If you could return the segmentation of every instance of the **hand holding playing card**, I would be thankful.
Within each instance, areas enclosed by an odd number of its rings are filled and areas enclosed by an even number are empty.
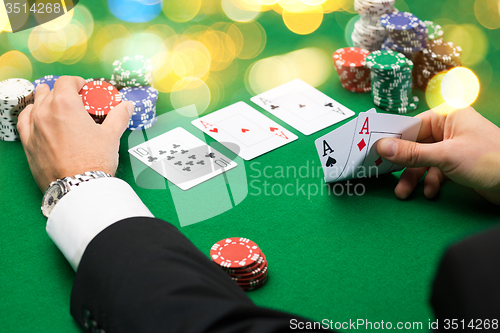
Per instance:
[[[403,173],[395,190],[396,195],[401,199],[405,199],[413,192],[419,179],[427,172],[424,185],[424,192],[427,198],[432,198],[437,194],[444,179],[449,178],[458,183],[472,188],[488,200],[496,204],[500,204],[500,129],[475,111],[472,106],[445,114],[438,109],[425,112],[415,117],[422,119],[422,126],[417,139],[418,143],[390,138],[381,140],[378,144],[377,149],[380,155],[387,160],[400,165],[409,167]]]

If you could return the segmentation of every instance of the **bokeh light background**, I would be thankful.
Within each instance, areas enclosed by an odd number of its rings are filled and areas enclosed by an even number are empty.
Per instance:
[[[87,77],[111,77],[113,61],[127,55],[142,54],[152,59],[154,65],[153,86],[162,93],[159,113],[195,104],[199,114],[205,114],[240,100],[248,101],[249,97],[296,78],[300,78],[348,106],[349,98],[365,98],[370,101],[369,94],[359,95],[342,90],[332,64],[331,55],[336,49],[351,45],[350,37],[356,17],[352,0],[83,0],[64,16],[35,28],[12,34],[1,0],[0,2],[0,79],[20,77],[32,80],[45,75],[77,75]],[[395,6],[401,11],[410,11],[423,20],[431,20],[443,26],[446,40],[461,46],[463,50],[462,60],[464,68],[437,75],[431,82],[426,92],[416,92],[422,102],[416,113],[445,102],[455,107],[499,98],[495,92],[499,80],[493,74],[499,60],[500,40],[500,0],[459,0],[429,1],[429,6],[412,7],[410,1],[398,0]],[[500,120],[493,110],[486,110],[482,113],[499,124]]]

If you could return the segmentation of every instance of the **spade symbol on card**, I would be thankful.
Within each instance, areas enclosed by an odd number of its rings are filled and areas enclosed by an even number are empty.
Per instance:
[[[303,108],[307,106],[305,105],[299,104],[299,108]]]
[[[335,159],[329,156],[327,160],[326,165],[327,167],[331,167],[333,166],[338,162]]]
[[[279,108],[279,106],[273,105],[271,105],[271,109],[274,110],[278,108]]]

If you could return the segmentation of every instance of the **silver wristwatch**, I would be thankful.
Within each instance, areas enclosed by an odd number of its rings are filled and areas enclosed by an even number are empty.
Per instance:
[[[44,216],[48,218],[50,214],[57,202],[73,188],[84,182],[94,179],[112,177],[112,176],[104,172],[98,171],[90,171],[83,174],[79,174],[73,177],[66,177],[62,179],[59,179],[51,183],[47,189],[43,197],[41,211]]]

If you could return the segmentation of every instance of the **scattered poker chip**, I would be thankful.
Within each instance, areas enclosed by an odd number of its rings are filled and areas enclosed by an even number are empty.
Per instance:
[[[34,87],[32,83],[24,79],[8,79],[0,82],[0,140],[5,141],[19,141],[19,135],[17,128],[18,115],[30,104],[34,103]]]
[[[370,92],[370,71],[366,66],[366,57],[370,52],[364,49],[352,47],[339,49],[333,54],[334,66],[339,76],[342,86],[346,89],[353,92]]]
[[[210,251],[210,256],[213,262],[223,269],[231,278],[237,284],[243,289],[247,291],[256,289],[264,285],[268,278],[268,265],[266,257],[256,243],[247,238],[235,238],[224,239],[214,244]]]
[[[79,93],[82,98],[83,103],[87,111],[92,115],[98,117],[105,117],[109,112],[112,109],[121,103],[121,96],[117,89],[112,85],[104,81],[92,81],[85,84],[82,88]]]
[[[394,7],[396,0],[354,0],[354,8],[359,15],[359,20],[355,22],[353,33],[351,35],[353,46],[372,51],[379,50],[387,37],[388,33],[386,29],[380,24],[380,17],[385,14],[397,11]]]
[[[407,59],[403,54],[388,50],[382,50],[371,53],[367,58],[367,65],[371,71],[371,91],[373,99],[373,103],[387,111],[399,113],[405,113],[413,111],[418,108],[419,100],[417,96],[412,96],[412,91],[413,85],[412,78],[413,62]]]
[[[49,75],[42,77],[34,81],[33,82],[34,89],[36,90],[37,86],[41,84],[45,84],[49,86],[49,87],[51,91],[54,87],[54,85],[58,78],[60,78],[60,76],[54,75]]]

